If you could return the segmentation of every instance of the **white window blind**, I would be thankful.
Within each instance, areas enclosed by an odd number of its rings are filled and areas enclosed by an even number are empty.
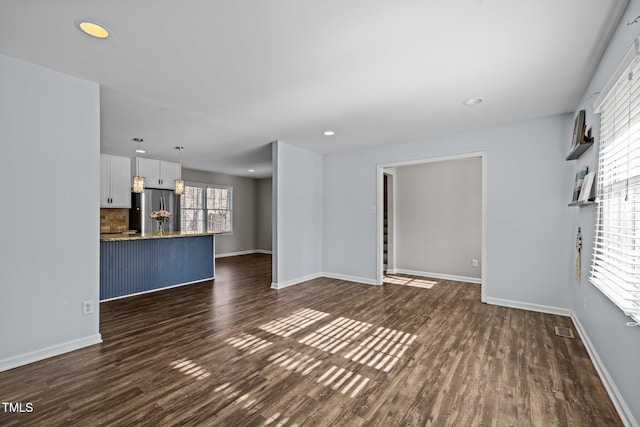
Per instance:
[[[620,308],[628,316],[634,318],[630,325],[640,324],[640,61],[637,54],[604,97],[599,107],[601,114],[601,124],[597,187],[598,191],[595,241],[590,276],[590,281]]]

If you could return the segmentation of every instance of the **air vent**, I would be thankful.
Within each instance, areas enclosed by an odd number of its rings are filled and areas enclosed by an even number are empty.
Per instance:
[[[567,327],[561,326],[555,326],[555,334],[558,336],[570,338],[574,339],[574,335],[572,329]]]

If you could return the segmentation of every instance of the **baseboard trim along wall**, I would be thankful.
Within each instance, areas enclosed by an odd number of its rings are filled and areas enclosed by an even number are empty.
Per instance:
[[[258,253],[263,254],[267,254],[271,255],[272,251],[268,250],[256,249],[252,249],[254,250],[249,250],[219,254],[215,254],[215,258],[220,258],[236,256],[253,254]]]
[[[306,282],[323,276],[321,273],[316,273],[311,275],[310,275],[299,278],[284,282],[278,283],[272,282],[271,288],[277,290],[292,286]]]
[[[338,274],[324,272],[321,276],[333,279],[348,281],[353,282],[370,285],[378,285],[375,279],[369,279],[360,277]]]
[[[572,315],[572,310],[564,308],[528,303],[497,298],[488,297],[487,302],[488,304],[512,308],[525,310],[569,317]]]
[[[100,300],[101,303],[134,296],[146,294],[173,288],[180,287],[188,285],[202,282],[215,279],[215,273],[213,277],[206,278],[199,280],[182,283],[178,284],[150,290],[119,296],[117,297]]]
[[[410,270],[396,268],[391,271],[388,271],[387,274],[404,274],[417,276],[421,277],[434,278],[438,279],[464,282],[478,284],[482,284],[482,279],[470,277],[436,273]]]
[[[572,311],[570,316],[583,342],[591,360],[595,367],[605,387],[605,388],[625,426],[639,427],[640,425],[631,412],[608,372],[604,364],[600,358],[584,328],[576,314]]]
[[[102,339],[100,334],[90,336],[70,341],[45,348],[6,359],[0,361],[0,372],[15,368],[42,360],[69,352],[93,345],[101,343]]]

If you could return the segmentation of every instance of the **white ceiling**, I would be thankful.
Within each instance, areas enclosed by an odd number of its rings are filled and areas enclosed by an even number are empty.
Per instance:
[[[185,146],[181,160],[186,167],[256,177],[271,175],[270,141],[281,140],[322,154],[430,136],[519,120],[573,111],[628,0],[317,0],[130,0],[0,0],[0,53],[100,83],[101,87],[101,153],[135,156],[132,137],[142,137],[148,157],[178,161],[177,145]],[[80,18],[90,18],[105,24],[113,33],[108,40],[96,40],[79,32],[73,22]],[[462,105],[465,98],[483,96],[486,102],[473,107]],[[321,135],[327,129],[337,132],[332,138]]]

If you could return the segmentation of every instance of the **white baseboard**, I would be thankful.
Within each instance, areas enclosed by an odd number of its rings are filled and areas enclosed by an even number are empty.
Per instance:
[[[257,253],[266,254],[272,254],[272,251],[265,250],[259,249],[254,249],[250,250],[240,251],[236,252],[232,252],[220,254],[215,254],[215,258],[220,258],[236,256],[253,254]]]
[[[215,271],[214,276],[207,278],[201,279],[194,281],[173,285],[163,287],[135,293],[129,294],[124,295],[108,299],[100,300],[100,302],[106,302],[126,298],[134,296],[146,294],[178,287],[180,287],[201,282],[215,279]]]
[[[488,297],[487,299],[487,303],[493,305],[502,306],[512,308],[544,313],[549,314],[558,315],[567,317],[571,317],[573,312],[569,309],[551,306],[542,305],[504,299]]]
[[[387,274],[403,274],[432,278],[447,280],[457,281],[470,283],[481,284],[483,279],[477,278],[436,273],[402,269],[395,268],[392,273],[388,271]]]
[[[631,411],[624,400],[595,349],[587,333],[576,314],[572,311],[570,316],[586,348],[591,360],[595,367],[605,388],[625,426],[634,427],[640,427],[639,423],[634,417]]]
[[[65,353],[96,344],[102,343],[101,334],[96,334],[91,336],[86,337],[70,341],[38,350],[2,360],[0,360],[0,372],[15,368]]]
[[[395,274],[399,272],[395,269],[392,269],[388,268],[386,272],[386,274]]]
[[[273,289],[282,289],[291,286],[306,282],[307,281],[322,277],[322,273],[317,273],[310,275],[299,278],[284,282],[278,283],[273,282],[271,285],[272,290]]]
[[[348,281],[370,285],[377,285],[376,280],[372,279],[365,278],[353,276],[338,274],[323,272],[321,276],[333,279]]]

